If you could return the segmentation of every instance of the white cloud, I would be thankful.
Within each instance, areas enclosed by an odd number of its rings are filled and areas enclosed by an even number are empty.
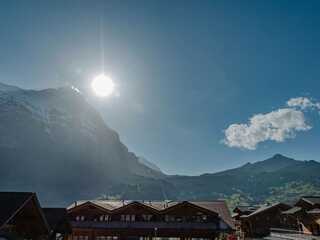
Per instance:
[[[270,140],[278,142],[282,142],[287,139],[295,137],[296,132],[301,131],[306,131],[312,128],[306,123],[304,113],[299,110],[291,108],[283,108],[272,112],[264,114],[259,114],[255,115],[249,119],[249,123],[239,124],[232,124],[224,131],[225,135],[224,143],[230,147],[234,147],[252,150],[256,149],[257,145],[261,142],[265,141]]]
[[[310,108],[312,109],[316,108],[316,109],[320,110],[320,104],[319,102],[315,102],[308,98],[304,97],[298,97],[296,98],[292,98],[286,102],[289,107],[294,107],[299,108],[303,110]]]

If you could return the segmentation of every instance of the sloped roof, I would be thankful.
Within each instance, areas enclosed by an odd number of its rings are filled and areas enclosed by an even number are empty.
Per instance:
[[[318,204],[320,205],[320,196],[302,196],[301,199],[313,205]]]
[[[306,212],[309,214],[320,214],[320,209],[318,208],[314,208],[316,209],[313,209],[309,211]]]
[[[236,209],[238,209],[242,212],[252,212],[258,209],[259,208],[258,206],[244,205],[238,205],[240,206],[236,206],[234,210],[233,209],[233,213]]]
[[[0,228],[13,217],[34,195],[34,193],[28,192],[0,192]]]
[[[190,202],[196,205],[214,212],[218,213],[221,218],[233,229],[234,229],[234,221],[231,216],[229,209],[227,206],[226,202],[222,200],[215,200],[217,201],[198,202]]]
[[[266,205],[262,206],[252,213],[248,215],[240,216],[244,218],[253,216],[261,213],[262,212],[263,212],[275,207],[285,206],[289,208],[290,208],[290,206],[286,204],[282,203],[281,203],[277,202],[279,203],[269,204],[271,205]]]
[[[287,210],[282,212],[282,214],[294,214],[300,211],[302,208],[300,207],[294,206],[296,207],[293,207]]]

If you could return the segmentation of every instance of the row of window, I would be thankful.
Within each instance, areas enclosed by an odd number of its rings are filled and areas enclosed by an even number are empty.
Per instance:
[[[205,222],[209,219],[207,215],[200,215],[188,217],[184,216],[165,215],[164,221],[167,222],[193,222]],[[135,222],[136,220],[136,215],[132,215],[128,214],[126,215],[122,215],[120,216],[120,220],[124,222]],[[94,221],[98,221],[105,222],[111,221],[111,216],[109,215],[102,215],[98,218],[95,218]],[[154,215],[146,214],[141,215],[143,221],[151,221],[153,216]],[[76,216],[75,220],[78,221],[84,221],[86,220],[85,216]]]
[[[89,236],[77,235],[79,236],[73,236],[73,240],[89,240]]]
[[[94,239],[97,240],[118,240],[118,237],[116,236],[98,236]]]

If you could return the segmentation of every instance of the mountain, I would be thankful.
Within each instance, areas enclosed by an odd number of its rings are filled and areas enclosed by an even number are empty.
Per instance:
[[[228,199],[231,205],[242,203],[251,204],[259,203],[267,201],[271,202],[280,201],[291,201],[302,195],[311,195],[315,194],[319,195],[320,191],[320,163],[314,160],[306,161],[299,161],[277,154],[266,160],[253,163],[249,163],[237,168],[211,174],[205,174],[193,177],[177,176],[171,176],[170,181],[175,187],[180,190],[177,198],[205,199],[220,198],[224,198]]]
[[[141,164],[143,164],[157,172],[162,173],[162,170],[155,164],[142,157],[139,157],[138,160]]]
[[[69,202],[80,198],[93,198],[114,188],[123,190],[129,184],[135,183],[148,182],[156,198],[162,192],[163,184],[159,179],[163,178],[164,174],[142,163],[136,155],[130,151],[120,140],[118,134],[107,126],[99,114],[86,100],[84,96],[73,88],[48,89],[39,91],[22,89],[0,83],[0,154],[1,158],[0,165],[0,190],[9,190],[37,191],[44,202],[49,204]]]
[[[277,154],[266,160],[248,164],[221,172],[204,174],[199,176],[172,176],[166,175],[153,163],[132,153],[121,141],[118,134],[108,127],[98,112],[89,104],[84,96],[74,88],[63,88],[39,90],[27,90],[0,83],[0,191],[36,191],[43,203],[47,205],[65,205],[75,200],[82,199],[105,198],[140,199],[161,200],[165,199],[180,200],[206,200],[224,198],[228,200],[230,206],[240,203],[244,204],[292,200],[301,195],[320,194],[320,163],[316,161],[300,161]]]

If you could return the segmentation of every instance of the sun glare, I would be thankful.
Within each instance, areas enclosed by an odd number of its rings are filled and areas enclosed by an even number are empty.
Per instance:
[[[110,77],[103,74],[96,76],[93,80],[91,84],[93,90],[96,95],[100,97],[106,97],[111,95],[114,91],[115,86],[113,81]]]

